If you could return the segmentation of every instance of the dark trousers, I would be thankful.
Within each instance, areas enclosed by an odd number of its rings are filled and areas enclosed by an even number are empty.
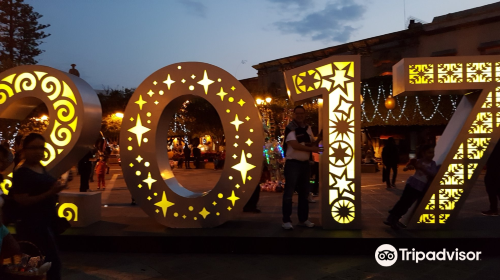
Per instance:
[[[19,241],[28,241],[36,245],[42,252],[45,256],[45,262],[50,262],[53,264],[47,274],[47,280],[61,280],[61,261],[59,257],[58,248],[55,239],[55,235],[52,230],[49,226],[35,226],[31,223],[24,222],[20,221],[16,226],[16,230],[18,237]]]
[[[190,157],[185,157],[185,158],[184,160],[186,169],[190,169]]]
[[[402,195],[399,200],[395,205],[392,210],[389,211],[390,215],[390,219],[397,221],[405,214],[406,214],[408,210],[413,204],[416,201],[420,202],[422,199],[425,193],[417,190],[407,184],[404,190]]]
[[[309,206],[308,198],[309,192],[309,182],[310,174],[309,161],[303,161],[287,160],[285,166],[284,173],[286,182],[283,195],[282,210],[284,223],[291,222],[290,217],[292,213],[292,198],[295,189],[298,193],[298,214],[299,222],[304,222],[308,220]]]
[[[314,162],[314,164],[312,167],[312,172],[315,176],[314,183],[312,184],[311,191],[314,194],[318,194],[319,190],[319,162]]]
[[[498,211],[498,201],[500,198],[500,178],[493,176],[488,176],[488,174],[484,177],[484,181],[490,204],[490,210],[494,211]]]
[[[251,211],[257,209],[257,205],[259,200],[260,194],[260,184],[257,184],[257,186],[252,194],[252,195],[246,204],[243,209],[247,211]]]
[[[89,184],[90,176],[92,168],[92,166],[90,163],[82,166],[79,166],[80,180],[80,192],[86,192],[89,188]]]
[[[394,165],[386,165],[386,166],[383,171],[384,171],[383,175],[386,183],[389,188],[391,184],[391,182],[389,181],[390,175],[391,168],[393,172],[392,180],[392,184],[394,185],[396,180],[398,168],[398,165],[396,164]]]

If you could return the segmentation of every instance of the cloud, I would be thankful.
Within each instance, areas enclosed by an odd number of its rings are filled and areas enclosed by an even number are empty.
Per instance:
[[[353,27],[352,23],[361,19],[366,10],[364,6],[348,0],[338,0],[333,2],[327,3],[323,10],[311,13],[300,20],[294,21],[283,21],[275,22],[274,24],[278,29],[284,33],[293,34],[298,34],[302,36],[309,37],[313,40],[333,41],[342,43],[348,41],[351,37],[353,33],[357,28]],[[283,1],[281,0],[272,0],[275,1]]]
[[[178,2],[182,4],[187,10],[189,14],[200,17],[205,18],[206,18],[207,8],[208,7],[204,4],[195,0],[178,0]]]
[[[282,7],[284,8],[295,7],[301,8],[301,9],[310,7],[314,6],[314,0],[267,0],[270,2],[278,4]]]

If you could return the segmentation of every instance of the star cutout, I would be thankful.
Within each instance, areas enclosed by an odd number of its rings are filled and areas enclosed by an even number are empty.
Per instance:
[[[244,151],[242,149],[241,159],[239,164],[232,166],[232,168],[241,172],[241,173],[243,184],[245,184],[247,173],[250,170],[256,167],[254,165],[247,163]]]
[[[181,82],[184,83],[187,81],[184,79],[182,79]]]
[[[241,98],[240,101],[237,103],[241,106],[242,106],[247,102],[244,102]]]
[[[203,79],[198,82],[198,84],[203,85],[205,90],[205,94],[208,94],[208,88],[210,84],[214,83],[214,81],[209,79],[208,78],[206,69],[204,72],[204,76]]]
[[[139,163],[144,159],[139,155],[136,159]]]
[[[331,161],[334,163],[332,164],[337,165],[337,162],[341,161],[343,166],[344,165],[346,164],[346,158],[348,158],[347,161],[348,163],[352,156],[353,155],[348,153],[349,146],[347,144],[341,145],[340,141],[338,144],[337,142],[337,147],[333,147],[333,143],[331,148],[330,149],[331,152],[330,155],[336,159]]]
[[[332,129],[330,134],[335,134],[336,132],[335,139],[337,139],[340,137],[343,141],[344,140],[344,136],[348,138],[350,140],[351,135],[354,134],[353,128],[354,130],[353,120],[349,120],[349,119],[342,115],[340,119],[338,116],[334,116],[336,117],[336,121],[332,121],[331,128]]]
[[[233,122],[229,122],[234,125],[235,125],[236,129],[237,132],[239,128],[239,124],[240,125],[244,123],[238,119],[238,115],[236,113],[235,120]]]
[[[154,182],[158,181],[156,180],[151,177],[151,173],[149,171],[148,176],[148,178],[142,181],[148,184],[149,191],[150,189],[151,191],[151,186]]]
[[[236,134],[235,139],[239,139],[239,135],[237,135]]]
[[[252,177],[250,176],[247,177],[248,180],[252,180]]]
[[[340,96],[339,104],[338,105],[333,111],[334,112],[341,113],[348,117],[350,117],[351,113],[351,111],[354,107],[354,103],[353,101],[349,101],[342,96]]]
[[[131,116],[130,121],[134,121],[134,118],[132,117]]]
[[[146,198],[149,200],[153,199],[149,196]]]
[[[220,92],[215,95],[217,95],[221,97],[221,101],[223,101],[225,95],[229,94],[223,91],[223,87],[222,86]]]
[[[134,166],[133,163],[130,163],[129,166],[132,167]]]
[[[215,207],[217,205],[216,201],[213,201],[212,205],[213,204]]]
[[[167,211],[168,208],[176,204],[171,202],[170,203],[167,199],[166,194],[167,193],[163,192],[162,200],[156,203],[155,206],[161,207],[164,215],[164,217],[166,217]],[[185,218],[185,214],[183,217]]]
[[[158,213],[160,212],[159,209],[156,209],[155,212]]]
[[[166,84],[167,84],[168,88],[169,91],[171,86],[171,85],[176,82],[170,78],[170,74],[168,74],[167,78],[168,79],[162,82]]]
[[[132,141],[132,139],[134,138],[130,137],[129,136],[128,141]]]
[[[205,209],[205,206],[200,213],[199,211],[199,214],[203,216],[204,219],[206,219],[206,217],[211,213],[209,212]]]
[[[184,218],[182,219],[186,219],[187,216],[185,215],[181,216]]]
[[[241,185],[237,184],[234,186],[238,189],[241,187],[239,186]]]
[[[137,136],[138,144],[139,148],[141,146],[142,138],[143,134],[146,133],[152,129],[142,126],[140,116],[138,113],[137,119],[136,126],[128,130],[130,132],[131,132]]]
[[[196,77],[194,74],[190,77],[193,79],[197,78]]]
[[[321,80],[319,75],[316,71],[312,70],[310,70],[305,73],[305,76],[301,76],[297,77],[297,82],[299,87],[305,87],[304,91],[308,91],[318,89],[321,83]]]
[[[147,94],[151,97],[155,94],[151,89]]]
[[[153,84],[156,85],[157,85],[157,81],[154,81]]]
[[[234,91],[236,88],[233,86],[230,88]]]
[[[245,143],[249,146],[254,142],[252,141],[251,141],[250,137]]]
[[[238,147],[238,144],[236,143],[232,146],[237,147]]]
[[[231,201],[234,208],[235,202],[235,201],[241,199],[238,197],[236,197],[234,191],[232,191],[232,195],[230,197],[226,198]]]
[[[229,211],[233,210],[232,209],[229,205],[227,209],[229,210],[227,211]]]
[[[248,122],[250,119],[250,117],[248,116],[245,118]]]
[[[335,73],[333,77],[331,76],[325,77],[326,79],[331,81],[333,82],[332,87],[330,91],[332,91],[336,88],[338,87],[346,89],[345,88],[346,81],[347,82],[352,80],[352,78],[346,76],[349,66],[350,68],[350,63],[347,67],[341,70],[335,70]]]
[[[157,100],[154,102],[156,106],[157,104],[158,106],[159,102]]]
[[[339,188],[339,192],[340,196],[343,196],[343,193],[344,191],[353,192],[352,187],[353,181],[347,180],[347,173],[345,170],[344,173],[339,177],[333,174],[330,174],[331,178],[334,182],[335,180],[334,187]]]
[[[234,158],[232,159],[234,159],[238,158],[237,157],[236,153],[235,155],[234,153],[232,157]]]
[[[147,102],[142,99],[142,95],[140,95],[139,100],[135,102],[135,103],[139,105],[140,109],[141,110],[142,110],[142,106],[147,103]],[[132,121],[134,120],[132,119],[131,119]]]

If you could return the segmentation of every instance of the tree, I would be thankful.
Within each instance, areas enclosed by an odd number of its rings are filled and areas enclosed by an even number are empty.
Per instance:
[[[124,88],[120,89],[111,89],[109,88],[97,94],[101,103],[102,111],[102,119],[101,130],[105,137],[114,141],[118,141],[118,137],[120,132],[121,127],[122,119],[116,116],[116,113],[123,113],[135,89]]]
[[[33,7],[21,0],[2,0],[0,3],[0,43],[1,47],[0,54],[0,70],[3,71],[18,65],[35,64],[39,61],[34,59],[44,51],[39,48],[44,39],[51,35],[46,33],[43,30],[51,25],[39,24],[38,20],[43,16],[33,10]]]

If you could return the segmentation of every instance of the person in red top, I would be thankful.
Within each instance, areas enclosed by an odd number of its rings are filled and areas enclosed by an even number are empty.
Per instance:
[[[98,184],[98,188],[99,190],[102,182],[103,190],[105,190],[105,177],[106,171],[108,168],[108,166],[104,159],[104,157],[102,154],[99,158],[99,162],[97,163],[95,168],[95,172],[97,175]]]

